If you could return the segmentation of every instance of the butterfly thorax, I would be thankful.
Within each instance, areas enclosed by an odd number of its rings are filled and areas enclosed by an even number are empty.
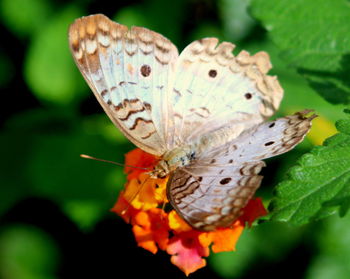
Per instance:
[[[162,156],[162,158],[155,167],[153,171],[151,172],[151,176],[155,178],[162,178],[166,176],[171,172],[175,170],[180,167],[183,167],[189,165],[191,161],[195,158],[195,151],[193,147],[194,146],[186,145],[188,146],[183,146],[174,148],[174,149],[167,152]]]
[[[163,178],[171,172],[175,170],[180,167],[184,167],[188,165],[197,157],[204,152],[207,152],[230,141],[238,136],[243,130],[243,126],[238,124],[233,125],[219,128],[215,131],[202,136],[199,140],[195,142],[190,145],[184,145],[173,149],[163,154],[162,159],[158,163],[153,170],[150,175],[155,178]]]

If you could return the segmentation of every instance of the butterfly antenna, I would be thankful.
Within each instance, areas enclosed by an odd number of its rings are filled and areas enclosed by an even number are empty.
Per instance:
[[[152,170],[149,168],[145,168],[139,167],[123,164],[108,160],[102,159],[87,155],[83,154],[80,154],[80,157],[85,159],[89,159],[103,162],[109,163],[120,166],[124,167],[128,167],[137,169],[146,170]]]
[[[161,207],[162,211],[160,213],[160,218],[163,222],[164,218],[164,214],[163,216],[162,212],[165,212],[165,208],[166,204],[165,199],[163,199],[162,205],[162,209]]]

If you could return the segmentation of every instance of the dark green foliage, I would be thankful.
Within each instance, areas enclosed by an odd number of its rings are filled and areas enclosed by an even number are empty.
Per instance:
[[[349,2],[345,0],[324,0],[312,1],[296,0],[292,1],[284,0],[253,0],[251,7],[252,13],[265,27],[269,31],[269,35],[279,48],[281,56],[290,65],[298,70],[308,81],[311,87],[315,90],[328,101],[335,104],[346,104],[350,103],[350,85],[348,75],[350,68],[349,64],[350,24],[350,13]]]

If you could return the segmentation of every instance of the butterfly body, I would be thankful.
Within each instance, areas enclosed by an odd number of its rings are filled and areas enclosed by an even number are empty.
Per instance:
[[[163,178],[178,168],[183,167],[190,164],[191,160],[193,160],[194,159],[195,151],[192,146],[184,146],[182,147],[178,147],[172,150],[165,153],[161,158],[162,158],[155,167],[153,172],[152,170],[151,175],[151,176],[155,178]]]
[[[143,150],[160,158],[158,164],[150,174],[154,179],[170,174],[167,189],[168,199],[178,214],[194,228],[199,230],[210,231],[220,227],[230,226],[259,186],[262,178],[258,173],[265,164],[261,160],[286,152],[302,140],[309,129],[314,116],[306,117],[308,110],[270,122],[265,122],[277,109],[284,94],[275,76],[266,75],[272,65],[266,52],[258,52],[254,56],[243,50],[236,56],[231,53],[235,46],[227,42],[218,43],[217,38],[206,38],[195,41],[189,45],[179,54],[177,49],[168,39],[153,31],[139,27],[129,29],[125,26],[114,22],[102,15],[93,15],[77,19],[69,28],[69,42],[72,54],[78,67],[108,116],[130,141]]]
[[[155,167],[154,171],[151,173],[152,177],[157,177],[159,178],[164,177],[179,168],[184,167],[188,165],[198,157],[198,155],[203,154],[208,151],[218,146],[222,146],[223,144],[228,142],[237,137],[241,133],[243,129],[242,125],[231,125],[233,126],[223,127],[208,134],[203,135],[200,139],[190,145],[186,145],[177,147],[161,155],[161,159]]]

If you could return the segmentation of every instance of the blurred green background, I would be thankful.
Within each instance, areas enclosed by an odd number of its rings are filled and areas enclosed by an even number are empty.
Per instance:
[[[252,53],[265,49],[270,55],[274,67],[272,73],[278,76],[286,93],[278,116],[289,114],[306,108],[312,108],[320,115],[307,139],[293,151],[269,161],[263,173],[265,178],[258,193],[268,203],[272,196],[273,187],[283,178],[288,168],[293,165],[298,157],[336,132],[334,122],[343,116],[341,105],[332,105],[317,94],[294,68],[288,66],[274,42],[259,22],[251,14],[250,1],[238,0],[119,1],[93,0],[59,1],[55,0],[0,0],[0,13],[1,42],[0,49],[1,124],[0,211],[0,278],[10,279],[33,278],[116,278],[126,271],[132,277],[142,276],[182,278],[182,273],[170,263],[168,254],[160,253],[154,256],[136,246],[130,227],[110,211],[126,179],[120,167],[79,158],[82,153],[122,163],[126,152],[134,148],[112,124],[99,106],[75,65],[68,48],[67,27],[78,17],[101,12],[122,24],[143,26],[161,33],[173,41],[180,51],[193,40],[211,36],[235,43],[238,51],[244,48]],[[193,274],[191,278],[249,278],[259,276],[274,278],[350,278],[350,215],[341,219],[335,216],[319,222],[296,228],[287,224],[267,222],[244,232],[234,253],[222,253],[210,256],[207,267]]]

